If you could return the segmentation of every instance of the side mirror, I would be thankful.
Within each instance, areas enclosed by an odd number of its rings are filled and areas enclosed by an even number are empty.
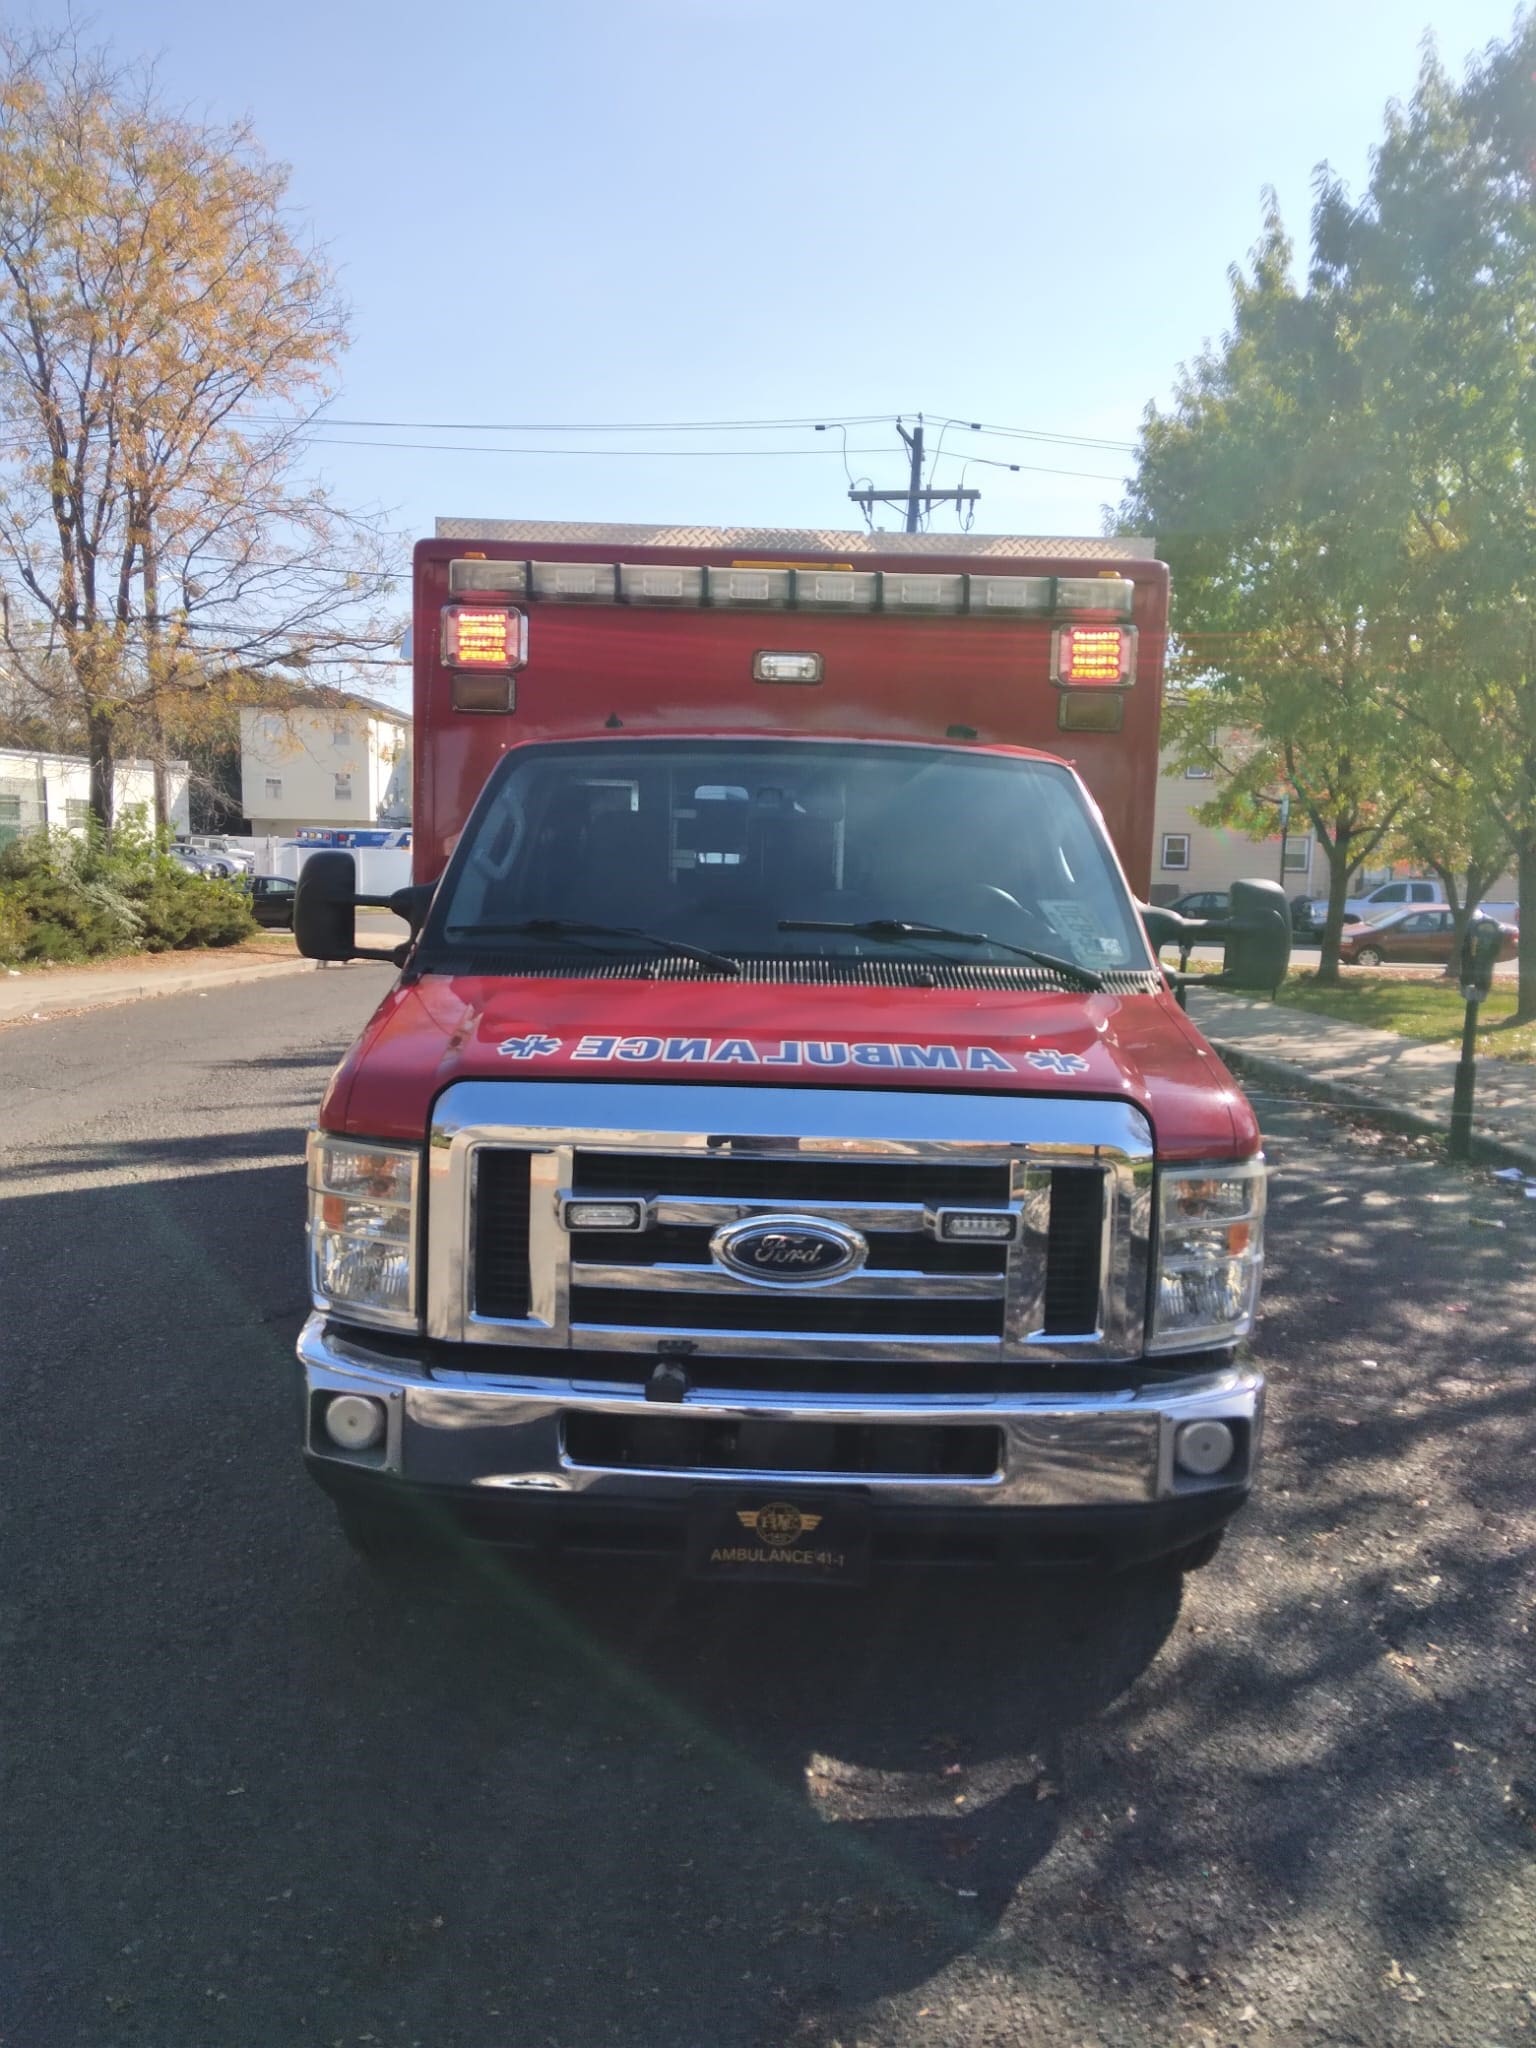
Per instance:
[[[340,851],[318,851],[308,856],[299,874],[294,901],[293,928],[299,952],[306,957],[324,961],[346,961],[356,956],[356,863],[352,854]]]
[[[1219,944],[1225,949],[1224,967],[1219,975],[1174,976],[1176,990],[1198,982],[1215,987],[1267,993],[1278,987],[1288,969],[1292,937],[1290,909],[1280,884],[1267,881],[1237,881],[1231,887],[1228,915],[1212,919],[1189,919],[1167,908],[1139,905],[1143,925],[1155,953],[1171,943],[1181,948],[1181,964],[1196,944]]]
[[[1159,953],[1164,946],[1176,943],[1187,946],[1198,931],[1198,927],[1169,908],[1157,906],[1138,905],[1147,936],[1155,953]]]
[[[1459,971],[1462,998],[1469,1003],[1480,1002],[1488,997],[1492,989],[1493,971],[1502,947],[1504,932],[1498,921],[1479,912],[1469,920],[1464,933],[1460,954]]]
[[[1276,881],[1240,880],[1231,885],[1229,915],[1218,923],[1225,928],[1225,964],[1216,985],[1256,992],[1272,992],[1283,982],[1289,964],[1292,934],[1289,907],[1283,889]]]
[[[410,927],[413,939],[418,935],[427,917],[436,888],[436,883],[409,885],[392,893],[388,900],[388,908]]]

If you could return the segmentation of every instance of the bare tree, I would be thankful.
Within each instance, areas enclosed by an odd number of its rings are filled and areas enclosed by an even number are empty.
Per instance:
[[[163,760],[163,726],[174,709],[178,726],[220,675],[265,676],[277,701],[295,670],[314,676],[386,644],[399,630],[386,613],[395,561],[379,522],[341,506],[302,470],[308,432],[347,342],[346,312],[325,256],[302,239],[285,208],[286,170],[266,159],[248,128],[210,128],[162,106],[152,77],[116,67],[71,31],[24,41],[0,33],[0,565],[6,600],[0,632],[14,672],[86,737],[94,814],[111,827],[114,759],[127,732]]]

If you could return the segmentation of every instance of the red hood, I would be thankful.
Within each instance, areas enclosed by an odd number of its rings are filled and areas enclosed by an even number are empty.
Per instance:
[[[1160,1158],[1245,1157],[1260,1144],[1256,1121],[1234,1081],[1169,995],[944,991],[908,988],[429,976],[390,992],[333,1079],[320,1114],[324,1128],[381,1138],[420,1139],[439,1091],[458,1079],[690,1079],[746,1085],[846,1085],[1125,1099],[1141,1107],[1153,1125]]]

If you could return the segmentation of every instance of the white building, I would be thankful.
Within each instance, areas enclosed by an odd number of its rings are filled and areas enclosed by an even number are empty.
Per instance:
[[[0,846],[26,831],[46,825],[84,831],[90,814],[90,766],[87,758],[26,750],[0,749]],[[143,760],[117,761],[114,771],[114,808],[118,819],[141,807],[146,824],[154,824],[154,766]],[[169,822],[174,832],[184,833],[189,829],[188,764],[182,760],[167,763]]]
[[[399,813],[399,790],[409,787],[410,720],[390,709],[338,693],[333,697],[277,709],[241,709],[240,716],[242,807],[253,834],[288,836],[304,826],[368,825]]]

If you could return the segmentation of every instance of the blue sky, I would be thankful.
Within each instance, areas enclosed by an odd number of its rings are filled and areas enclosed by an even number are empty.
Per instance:
[[[1130,443],[1144,406],[1227,317],[1226,268],[1252,245],[1267,183],[1303,239],[1313,167],[1325,159],[1358,184],[1387,99],[1411,91],[1426,29],[1451,65],[1510,27],[1508,0],[1296,0],[1275,11],[1200,0],[1084,6],[855,0],[462,0],[436,8],[390,0],[265,0],[253,8],[142,0],[97,18],[122,56],[156,55],[167,95],[214,119],[247,113],[270,152],[292,164],[292,197],[330,249],[355,310],[336,421],[466,422],[465,432],[334,425],[315,458],[347,498],[385,505],[402,533],[425,533],[437,513],[790,525],[856,525],[835,434],[763,432],[561,435],[483,432],[486,423],[667,422],[941,413],[1049,434]],[[950,428],[935,483],[958,483],[964,453],[1036,465],[1017,474],[973,465],[978,531],[1096,532],[1128,459],[1119,447],[984,438]],[[893,428],[849,428],[852,471],[894,486],[905,472]],[[62,21],[65,6],[44,0],[33,19]],[[434,452],[359,443],[439,442]]]

